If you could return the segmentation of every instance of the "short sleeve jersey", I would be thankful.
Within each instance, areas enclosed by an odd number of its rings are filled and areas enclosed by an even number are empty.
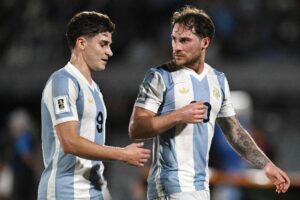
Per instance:
[[[42,132],[42,146],[45,169],[42,174],[39,186],[38,199],[49,199],[53,200],[58,199],[103,199],[101,189],[106,183],[103,174],[104,167],[102,161],[94,161],[81,158],[71,154],[65,153],[62,148],[55,129],[55,126],[61,123],[72,121],[78,121],[78,135],[98,144],[103,145],[105,141],[105,132],[106,110],[102,95],[97,84],[94,82],[91,84],[87,81],[77,68],[69,62],[65,67],[53,73],[46,84],[43,93],[41,102]]]
[[[194,101],[201,101],[205,102],[207,112],[204,122],[193,124],[179,124],[162,134],[154,138],[153,153],[153,158],[148,181],[148,198],[152,199],[174,193],[181,192],[204,190],[209,190],[208,183],[208,167],[209,151],[214,131],[215,121],[217,117],[224,117],[236,115],[230,100],[230,92],[227,80],[224,74],[205,64],[203,72],[199,75],[194,71],[185,67],[174,69],[171,64],[166,64],[156,68],[151,68],[146,74],[140,89],[135,105],[153,112],[157,115],[163,115],[178,109],[189,104]]]

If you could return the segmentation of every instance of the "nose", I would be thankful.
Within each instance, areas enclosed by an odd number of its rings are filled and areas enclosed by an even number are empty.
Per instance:
[[[174,52],[181,51],[182,49],[182,45],[177,41],[172,41],[172,47]]]
[[[112,53],[111,47],[108,47],[106,53],[109,57],[113,56],[113,51]]]

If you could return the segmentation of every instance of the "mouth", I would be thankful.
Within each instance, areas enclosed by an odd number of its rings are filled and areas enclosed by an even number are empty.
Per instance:
[[[184,57],[184,55],[180,54],[173,54],[174,59],[183,59]]]
[[[108,59],[100,59],[104,62],[107,63],[108,61]]]

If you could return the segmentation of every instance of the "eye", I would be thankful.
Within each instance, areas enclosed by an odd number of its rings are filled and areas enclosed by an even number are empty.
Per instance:
[[[109,45],[109,42],[107,41],[100,41],[99,44],[101,47],[105,47]]]
[[[188,42],[190,40],[187,38],[181,38],[180,40],[181,44],[182,42],[183,44]]]

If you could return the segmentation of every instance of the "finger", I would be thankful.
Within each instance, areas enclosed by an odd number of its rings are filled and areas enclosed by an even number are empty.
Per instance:
[[[289,186],[289,184],[287,183],[284,184],[283,193],[284,193],[288,190]]]
[[[193,123],[199,123],[203,122],[203,119],[199,119],[197,120],[193,120],[192,124]]]
[[[197,109],[195,114],[200,115],[205,115],[206,111],[205,109]]]
[[[198,100],[197,103],[198,104],[199,104],[203,105],[203,101],[202,100]]]
[[[279,195],[281,192],[281,186],[280,185],[276,185],[276,191]]]
[[[143,159],[147,159],[150,158],[150,154],[143,154],[142,157]]]
[[[279,192],[280,194],[283,190],[283,183],[279,184]]]
[[[282,176],[285,181],[285,187],[289,187],[290,185],[290,180],[287,174],[281,170],[280,171],[280,172]]]
[[[144,142],[139,142],[141,143],[133,143],[138,147],[143,147],[144,146]]]
[[[145,165],[143,164],[145,163],[139,162],[137,166],[142,167]]]
[[[194,118],[197,119],[204,119],[206,117],[205,113],[198,113],[194,115]]]
[[[142,159],[141,158],[140,163],[145,163],[149,160],[147,159]]]
[[[141,154],[141,159],[149,159],[150,157],[150,155],[148,154],[143,154],[142,156]]]
[[[142,153],[145,154],[150,155],[151,154],[151,150],[147,149],[142,149]]]

